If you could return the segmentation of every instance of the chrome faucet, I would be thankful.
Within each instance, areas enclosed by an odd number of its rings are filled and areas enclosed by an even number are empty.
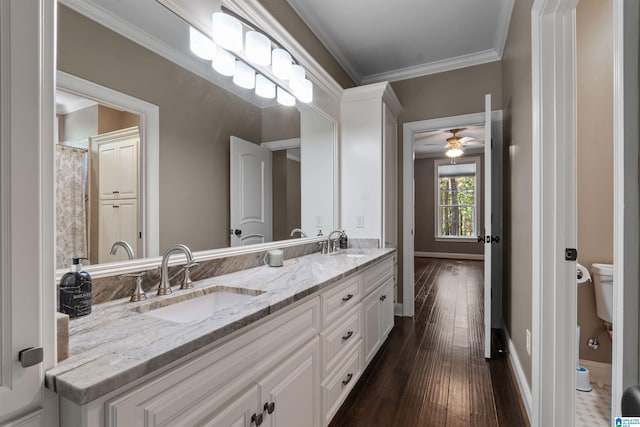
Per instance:
[[[116,255],[116,254],[118,247],[122,247],[127,253],[129,261],[130,260],[134,259],[135,255],[134,251],[132,247],[128,242],[124,241],[116,241],[112,246],[110,252],[111,256]]]
[[[304,238],[308,236],[307,235],[302,229],[298,228],[295,228],[291,231],[290,236],[290,237],[294,237],[295,234],[298,233],[300,234],[300,238]]]
[[[327,241],[328,253],[331,253],[337,251],[337,244],[341,235],[342,235],[342,230],[335,230],[328,234]],[[338,235],[338,239],[333,239],[332,236],[337,233]]]
[[[180,289],[189,289],[193,287],[192,281],[189,276],[189,269],[197,265],[199,265],[193,261],[193,256],[191,250],[186,246],[182,244],[176,244],[167,249],[163,255],[161,267],[161,278],[157,293],[159,295],[166,295],[171,294],[170,280],[168,276],[168,262],[171,254],[177,252],[183,252],[187,259],[187,263],[184,268],[184,278],[182,283]]]

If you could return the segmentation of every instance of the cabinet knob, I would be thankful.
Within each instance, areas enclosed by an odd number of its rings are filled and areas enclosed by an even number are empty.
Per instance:
[[[344,302],[348,301],[353,298],[354,295],[352,294],[347,294],[346,296],[342,298],[343,303]]]
[[[258,414],[253,414],[252,419],[251,417],[251,422],[255,424],[256,426],[260,426],[263,422],[263,417],[262,413]]]
[[[268,414],[272,414],[274,412],[275,408],[275,403],[273,402],[268,402],[264,404],[264,406],[263,410],[267,412]]]

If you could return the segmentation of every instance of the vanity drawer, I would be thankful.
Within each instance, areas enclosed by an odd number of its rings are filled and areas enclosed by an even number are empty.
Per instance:
[[[364,281],[363,288],[363,295],[365,296],[386,281],[386,280],[394,275],[394,257],[389,257],[383,261],[369,268],[363,274]]]
[[[358,305],[350,310],[346,315],[339,319],[321,335],[322,339],[322,348],[324,365],[323,378],[325,378],[333,373],[337,367],[344,358],[344,354],[350,350],[361,338],[361,313],[360,306]]]
[[[337,369],[335,375],[328,379],[322,386],[323,404],[325,420],[325,425],[328,425],[331,420],[340,407],[343,402],[358,380],[362,372],[362,346],[358,345],[345,357],[343,365]]]
[[[331,289],[321,295],[322,313],[322,324],[324,328],[350,309],[358,304],[361,298],[361,275],[356,276],[348,279]]]

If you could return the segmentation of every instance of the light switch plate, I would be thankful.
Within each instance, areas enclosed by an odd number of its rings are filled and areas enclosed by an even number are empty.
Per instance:
[[[364,228],[364,216],[362,215],[360,216],[356,216],[356,228]]]

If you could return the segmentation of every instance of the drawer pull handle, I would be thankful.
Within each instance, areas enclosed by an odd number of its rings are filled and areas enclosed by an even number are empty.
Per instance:
[[[260,414],[256,414],[254,413],[251,419],[251,421],[253,424],[254,422],[256,426],[260,426],[263,422],[263,417],[262,413]]]
[[[348,301],[353,298],[354,295],[352,294],[347,294],[346,296],[342,298],[343,303],[344,302]]]
[[[265,411],[269,414],[271,414],[274,412],[275,408],[275,403],[273,402],[270,403],[268,402],[264,404],[263,411]]]
[[[352,380],[353,376],[352,372],[347,375],[347,379],[342,381],[342,385],[345,386]]]
[[[342,338],[343,341],[346,341],[351,338],[354,332],[352,331],[348,331],[348,333],[344,336]]]

